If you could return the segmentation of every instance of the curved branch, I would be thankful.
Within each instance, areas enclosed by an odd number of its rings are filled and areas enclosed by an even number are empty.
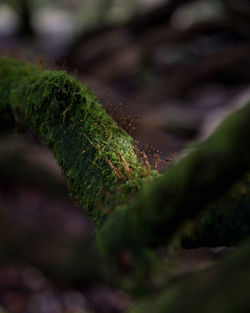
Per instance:
[[[101,106],[90,90],[72,77],[63,72],[57,71],[44,71],[36,65],[28,65],[6,58],[0,58],[0,111],[11,110],[16,119],[21,121],[24,125],[30,128],[53,153],[58,163],[67,179],[71,196],[86,209],[96,224],[100,224],[112,210],[127,201],[126,195],[130,196],[137,191],[142,182],[142,178],[149,174],[138,161],[132,143],[132,138],[113,121]]]
[[[138,195],[131,206],[126,210],[119,212],[104,225],[100,238],[100,245],[107,256],[116,262],[122,258],[124,251],[132,256],[141,255],[145,249],[169,243],[180,227],[182,223],[197,216],[201,212],[211,203],[221,196],[250,169],[250,147],[249,143],[250,123],[250,101],[246,106],[238,110],[223,122],[213,135],[195,149],[186,157],[168,169],[164,176],[159,177]]]
[[[214,312],[218,313],[239,312],[247,312],[250,310],[249,293],[248,284],[249,286],[250,268],[249,262],[250,258],[250,244],[249,240],[241,249],[215,266],[204,271],[201,271],[178,281],[166,290],[153,297],[149,298],[133,308],[129,313],[158,313],[162,312],[175,313],[197,313],[201,312],[206,313]]]
[[[188,156],[169,169],[166,174],[160,177],[143,189],[136,199],[130,205],[130,199],[141,187],[144,179],[153,175],[148,171],[137,160],[130,137],[112,121],[90,91],[74,79],[63,72],[43,71],[37,66],[25,64],[2,57],[0,61],[0,111],[10,110],[16,118],[32,130],[51,149],[69,182],[70,193],[77,201],[86,207],[95,222],[100,224],[109,213],[127,204],[128,210],[121,210],[109,218],[99,233],[97,241],[102,252],[101,260],[104,265],[109,265],[108,272],[114,276],[115,272],[120,274],[124,268],[129,268],[134,256],[143,255],[145,249],[168,243],[176,233],[183,222],[195,216],[225,192],[250,169],[250,148],[249,141],[250,123],[250,103],[236,112],[224,122],[208,140],[201,144]],[[58,264],[58,269],[63,269],[65,259],[68,267],[72,263],[77,275],[81,268],[82,260],[85,256],[84,245],[76,243],[74,252],[79,250],[72,260],[70,250],[66,251],[62,258],[57,258],[53,253],[53,249],[46,246],[45,242],[52,242],[48,236],[43,238],[41,247],[38,237],[31,232],[34,239],[31,243],[32,247],[39,247],[38,252],[43,250],[44,244]],[[57,246],[70,249],[70,245],[65,237]],[[9,253],[13,253],[9,249],[15,248],[15,243],[5,246]],[[138,265],[137,269],[141,274],[140,261],[132,266]],[[26,237],[20,235],[20,240],[25,243]],[[13,235],[6,232],[11,243]],[[41,268],[46,268],[47,264],[41,264]],[[18,246],[17,254],[22,254]],[[91,270],[97,268],[92,263]]]

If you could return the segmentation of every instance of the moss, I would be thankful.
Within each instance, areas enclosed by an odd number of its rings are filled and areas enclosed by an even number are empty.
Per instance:
[[[11,109],[16,119],[21,121],[24,125],[30,128],[53,153],[67,180],[71,197],[86,209],[96,224],[101,224],[105,218],[114,208],[113,203],[122,205],[124,198],[124,191],[129,191],[130,196],[136,192],[142,183],[147,172],[138,161],[133,146],[132,138],[114,122],[102,107],[94,95],[87,87],[62,71],[43,71],[39,66],[26,64],[4,57],[0,59],[0,111]]]
[[[210,138],[196,147],[188,156],[169,168],[165,174],[157,178],[153,182],[140,192],[128,209],[121,212],[107,221],[102,230],[99,241],[100,245],[107,257],[117,263],[124,250],[131,254],[140,256],[146,248],[151,248],[170,243],[173,237],[177,233],[184,222],[194,218],[225,193],[250,170],[250,148],[249,141],[250,123],[250,102],[246,106],[234,113],[224,121]]]
[[[61,71],[45,71],[38,66],[23,63],[6,58],[0,58],[0,111],[5,112],[11,111],[15,118],[31,129],[54,154],[68,181],[70,194],[78,203],[86,208],[91,218],[97,225],[101,225],[108,215],[112,215],[114,211],[120,211],[103,231],[106,240],[113,251],[117,250],[126,249],[131,246],[136,253],[148,242],[153,246],[169,239],[178,228],[182,221],[193,217],[204,209],[214,199],[219,197],[248,167],[249,160],[244,159],[247,154],[248,139],[245,137],[248,131],[248,125],[243,124],[247,121],[249,113],[248,107],[244,109],[246,113],[244,117],[240,111],[221,126],[219,131],[187,157],[168,170],[168,172],[144,189],[142,187],[145,181],[151,180],[154,174],[138,162],[133,146],[132,138],[111,119],[90,90],[72,77]],[[223,213],[207,214],[207,221],[215,221],[222,217]],[[238,222],[238,213],[234,209],[232,216]],[[141,193],[134,202],[134,196],[141,189]],[[239,142],[238,137],[244,139]]]
[[[227,192],[223,197],[208,207],[208,210],[201,215],[188,232],[183,234],[181,241],[181,245],[186,248],[193,248],[203,246],[208,246],[212,247],[219,246],[230,246],[235,245],[244,239],[250,236],[250,175],[248,175]]]
[[[250,246],[248,242],[223,261],[205,270],[197,272],[185,277],[180,278],[166,289],[146,299],[127,312],[132,313],[166,313],[164,312],[173,313],[211,313],[209,312],[222,313],[250,312],[249,291],[249,287],[250,267],[249,263],[250,255]]]
[[[98,225],[102,224],[107,215],[113,215],[101,229],[98,234],[96,243],[103,253],[94,265],[87,259],[87,265],[93,274],[100,264],[105,265],[105,279],[107,272],[112,281],[118,277],[123,284],[126,278],[127,289],[133,288],[133,277],[138,282],[144,284],[144,274],[155,261],[153,253],[148,249],[169,243],[183,222],[196,216],[224,194],[228,189],[250,169],[249,121],[250,117],[250,103],[229,117],[207,141],[201,144],[188,156],[169,168],[167,172],[143,188],[145,181],[151,180],[154,174],[138,162],[133,146],[132,138],[110,118],[90,90],[64,72],[52,71],[43,71],[39,66],[29,65],[6,58],[0,58],[0,111],[13,113],[15,119],[31,129],[54,154],[68,181],[71,196],[87,209],[93,221]],[[183,284],[184,288],[178,286],[162,296],[159,301],[146,302],[145,306],[136,308],[134,312],[170,312],[177,302],[180,307],[179,313],[185,310],[196,291],[202,290],[203,282],[198,277],[191,291],[189,287],[194,279]],[[77,281],[79,273],[86,274],[81,270],[82,261],[86,255],[85,247],[77,244],[74,250],[77,254],[73,256],[73,263],[69,260],[64,264],[64,258],[52,258],[60,262],[56,276],[60,277],[63,271],[70,281],[74,276]],[[241,282],[247,286],[241,263],[246,259],[240,257],[235,264],[243,280],[239,281],[236,274],[231,282],[239,287]],[[235,265],[231,268],[227,267],[220,282],[218,292],[225,287],[224,278],[229,277]],[[205,293],[200,295],[199,299],[203,299],[217,286],[213,282]],[[185,308],[180,303],[181,294],[188,289],[190,297],[184,299]],[[92,251],[95,260],[97,250],[95,244]],[[34,234],[31,244],[38,247]],[[217,300],[206,312],[211,312]],[[72,265],[76,273],[71,276]],[[211,275],[206,273],[205,279],[210,279]],[[52,244],[50,249],[52,256],[54,248]],[[230,290],[226,295],[232,299]],[[70,270],[65,270],[65,265],[69,265]],[[247,263],[249,258],[249,248],[247,253]],[[56,267],[53,262],[52,273]],[[137,197],[133,196],[141,189]],[[25,235],[22,242],[27,242]],[[249,276],[249,265],[246,270]],[[9,244],[5,248],[12,248]],[[223,300],[222,305],[227,302]],[[195,308],[200,308],[195,304]],[[195,312],[193,308],[190,312]]]

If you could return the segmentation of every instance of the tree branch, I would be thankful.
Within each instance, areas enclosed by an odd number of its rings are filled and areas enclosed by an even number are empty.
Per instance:
[[[144,178],[151,176],[146,169],[138,162],[132,142],[132,138],[112,120],[89,89],[73,78],[62,72],[44,71],[36,65],[28,65],[6,58],[0,58],[0,75],[1,79],[0,90],[0,111],[8,110],[13,112],[15,118],[31,129],[53,153],[67,180],[71,196],[86,209],[94,222],[99,225],[115,207],[121,205],[127,200],[125,195],[131,196],[136,193]]]
[[[120,261],[125,251],[130,257],[132,261],[134,257],[141,256],[147,248],[168,244],[184,222],[195,217],[211,203],[220,197],[250,169],[250,149],[249,140],[250,126],[249,122],[250,116],[250,101],[248,104],[234,113],[221,124],[212,136],[198,146],[186,157],[168,169],[164,175],[157,178],[139,194],[127,210],[120,211],[104,225],[100,235],[100,245],[107,257],[115,264]]]
[[[201,312],[206,313],[214,312],[218,313],[241,312],[246,312],[250,310],[249,293],[248,284],[249,286],[250,268],[249,262],[250,258],[250,244],[249,241],[232,255],[213,267],[188,276],[184,279],[182,278],[167,289],[143,301],[132,309],[127,312],[132,313],[158,313],[162,312],[175,313],[197,313]]]

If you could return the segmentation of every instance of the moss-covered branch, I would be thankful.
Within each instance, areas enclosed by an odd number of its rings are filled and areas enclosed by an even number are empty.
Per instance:
[[[107,215],[111,215],[98,234],[97,242],[103,253],[101,258],[113,281],[118,276],[121,282],[121,273],[131,274],[131,268],[136,268],[136,280],[145,273],[138,255],[144,255],[145,249],[168,243],[178,231],[183,222],[193,218],[211,203],[219,198],[239,179],[250,170],[250,147],[249,143],[250,123],[250,103],[236,112],[223,123],[209,139],[195,148],[188,156],[169,168],[167,172],[142,188],[145,177],[153,176],[138,161],[132,145],[132,139],[109,117],[88,88],[63,72],[45,71],[34,65],[28,65],[5,58],[0,58],[0,111],[13,114],[15,119],[31,129],[54,154],[68,181],[71,195],[86,208],[96,224],[101,224]],[[84,246],[77,245],[75,250],[80,252],[71,259],[71,250],[67,250],[65,260],[71,264],[71,260],[76,273],[84,274],[81,259],[85,257]],[[59,262],[58,270],[64,267],[64,257]],[[140,189],[143,189],[134,200],[129,199]],[[42,251],[41,245],[35,241],[30,245],[37,246]],[[65,270],[64,274],[74,277],[70,270]],[[92,263],[90,273],[99,266]],[[40,267],[46,269],[46,265],[38,263]],[[8,247],[15,247],[15,242]],[[23,253],[17,249],[15,253]],[[68,246],[67,241],[62,244]],[[34,234],[33,238],[39,238]]]
[[[250,236],[250,176],[249,172],[242,180],[231,188],[222,198],[208,206],[207,210],[201,214],[194,223],[192,227],[189,226],[183,233],[179,235],[180,240],[182,247],[188,248],[192,248],[204,246],[210,247],[221,246],[234,246],[243,240]]]
[[[213,267],[188,276],[184,279],[182,278],[167,289],[159,294],[149,298],[129,311],[129,313],[179,313],[212,313],[229,313],[250,312],[249,290],[250,268],[250,243],[249,241],[232,255]]]
[[[113,121],[101,106],[90,90],[79,82],[62,71],[44,71],[36,65],[29,65],[3,57],[0,61],[0,111],[12,111],[15,119],[31,129],[54,154],[67,179],[71,196],[86,209],[96,224],[100,224],[106,215],[110,214],[113,208],[118,207],[128,201],[126,196],[131,195],[137,190],[141,183],[141,178],[145,176],[145,169],[138,161],[132,145],[132,138]]]
[[[141,254],[144,249],[168,243],[184,221],[193,218],[211,203],[222,195],[250,169],[250,141],[249,137],[250,131],[250,102],[247,105],[234,113],[223,122],[211,137],[199,145],[187,156],[168,169],[165,175],[157,178],[141,192],[130,207],[126,210],[120,212],[106,223],[100,235],[100,243],[103,250],[109,257],[113,255],[115,261],[120,260],[125,251],[132,255]]]

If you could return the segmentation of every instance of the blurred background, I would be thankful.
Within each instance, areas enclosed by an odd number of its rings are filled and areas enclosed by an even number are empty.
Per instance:
[[[62,0],[0,0],[0,55],[6,55],[30,62],[44,64],[44,68],[65,70],[92,88],[102,104],[118,123],[128,131],[148,154],[151,161],[167,160],[196,140],[207,136],[225,114],[243,101],[249,95],[250,69],[250,1],[245,0]],[[88,236],[94,230],[82,212],[67,199],[66,185],[52,155],[26,130],[20,128],[13,130],[6,120],[1,119],[0,136],[0,206],[17,219],[47,231],[57,231],[58,227],[69,233],[76,232]],[[60,295],[40,273],[6,262],[0,271],[0,312],[86,312],[120,312],[129,301],[125,295],[99,286],[80,294],[73,290]],[[206,257],[211,258],[211,254],[206,251]]]
[[[250,59],[249,55],[250,47],[250,4],[248,0],[202,0],[198,1],[178,0],[88,0],[54,1],[40,0],[1,0],[0,5],[0,52],[35,62],[43,62],[49,67],[63,68],[75,75],[94,90],[101,102],[111,110],[114,115],[120,115],[121,110],[131,117],[133,126],[127,120],[120,123],[140,141],[160,150],[165,156],[179,151],[185,143],[199,136],[204,124],[212,113],[220,114],[222,110],[247,89],[250,77],[249,70]]]

